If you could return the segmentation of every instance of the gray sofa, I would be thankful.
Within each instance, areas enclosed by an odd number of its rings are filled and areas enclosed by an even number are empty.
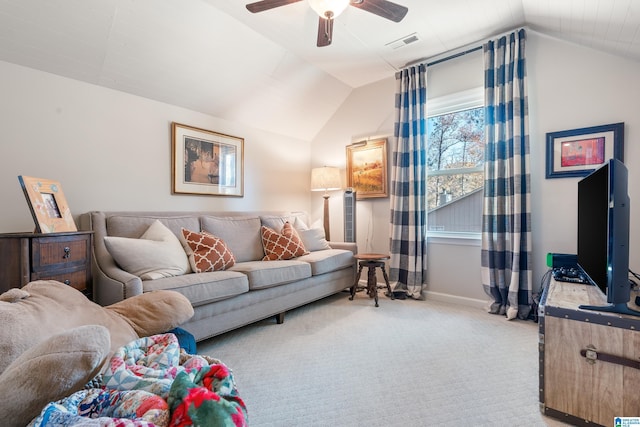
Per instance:
[[[182,326],[199,341],[272,316],[282,323],[286,311],[341,291],[352,286],[355,276],[355,264],[353,256],[358,250],[354,243],[327,242],[317,231],[308,227],[308,218],[304,212],[172,212],[92,211],[79,216],[79,229],[94,231],[94,247],[92,263],[94,300],[101,305],[107,305],[141,293],[161,289],[174,290],[184,295],[191,301],[195,313],[192,319]],[[145,280],[125,270],[114,260],[105,243],[106,235],[127,238],[122,240],[136,242],[157,219],[178,237],[183,229],[195,231],[207,231],[223,239],[235,257],[236,263],[229,270],[186,274]],[[276,230],[286,221],[295,226],[309,253],[290,260],[262,261],[264,255],[261,237],[261,226],[266,225]]]

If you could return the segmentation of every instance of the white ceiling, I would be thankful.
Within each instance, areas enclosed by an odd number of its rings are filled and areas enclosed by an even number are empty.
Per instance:
[[[153,99],[304,140],[312,140],[353,89],[389,77],[408,63],[438,56],[523,26],[536,31],[640,61],[640,0],[395,0],[410,10],[402,23],[394,23],[351,6],[336,19],[332,46],[316,48],[318,18],[304,1],[256,14],[249,13],[244,5],[254,0],[0,0],[0,60],[13,63]],[[420,40],[394,50],[388,44],[414,34]]]

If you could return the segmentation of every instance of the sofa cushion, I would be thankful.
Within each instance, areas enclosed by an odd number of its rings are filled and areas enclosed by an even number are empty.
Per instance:
[[[191,271],[188,258],[181,243],[175,234],[159,221],[155,220],[139,239],[134,238],[111,236],[104,236],[104,242],[109,252],[119,266],[124,270],[139,277],[144,280],[150,280],[181,275]]]
[[[227,245],[234,255],[237,262],[241,262],[259,260],[264,256],[261,240],[260,229],[261,225],[259,216],[249,217],[213,217],[205,216],[201,218],[202,224],[201,229],[210,233],[222,239]]]
[[[253,290],[266,288],[296,281],[311,277],[311,267],[309,263],[295,260],[266,261],[255,261],[240,263],[233,266],[230,270],[241,272],[247,276],[249,283],[249,289]]]
[[[311,252],[308,254],[298,258],[296,260],[310,263],[312,274],[314,276],[319,275],[349,267],[354,265],[354,261],[353,252],[348,250],[336,249],[331,249],[327,250]]]
[[[228,271],[218,271],[195,274],[189,274],[181,276],[152,280],[143,281],[143,291],[146,292],[156,290],[172,290],[180,293],[188,299],[194,307],[207,304],[211,302],[226,299],[249,291],[249,286],[247,276],[239,272],[226,270]]]
[[[282,260],[286,260],[298,257],[308,253],[296,230],[288,221],[282,228],[280,233],[266,226],[261,226],[262,242],[265,255],[262,261]]]
[[[223,240],[205,231],[201,232],[190,231],[182,228],[182,237],[186,245],[187,253],[191,267],[195,273],[200,273],[210,271],[226,270],[235,264],[235,257]]]

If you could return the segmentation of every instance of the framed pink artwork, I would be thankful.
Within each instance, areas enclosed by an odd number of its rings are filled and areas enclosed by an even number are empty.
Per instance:
[[[547,149],[546,160],[546,178],[577,177],[586,176],[612,158],[624,161],[624,123],[611,124],[549,133],[546,134]]]

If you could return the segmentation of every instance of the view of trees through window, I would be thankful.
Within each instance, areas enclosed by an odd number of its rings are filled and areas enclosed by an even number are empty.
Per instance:
[[[481,196],[483,184],[484,142],[484,107],[479,107],[431,117],[428,120],[427,162],[428,166],[427,189],[428,195],[429,229],[433,231],[454,231],[479,232],[481,219]],[[436,215],[435,211],[451,204],[446,214]]]

